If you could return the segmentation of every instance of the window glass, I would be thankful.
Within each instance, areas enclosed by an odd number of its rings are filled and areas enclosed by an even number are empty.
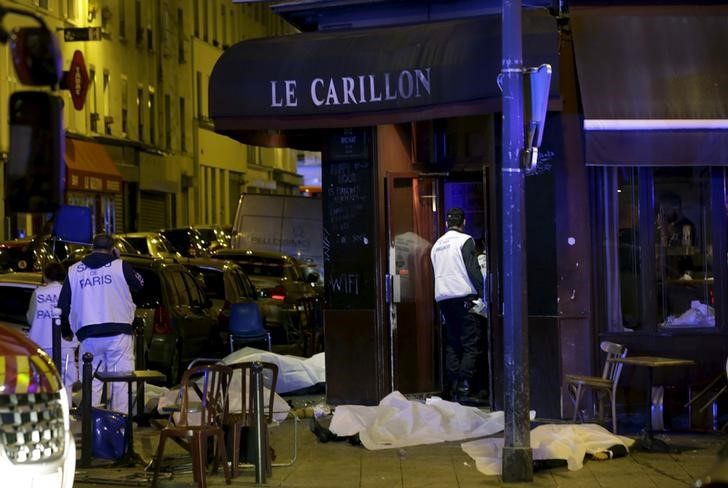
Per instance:
[[[205,294],[210,298],[224,300],[226,295],[225,290],[225,283],[222,271],[217,269],[194,267],[192,272],[197,272],[201,274],[203,278],[205,290]]]
[[[654,170],[655,217],[656,233],[656,277],[658,305],[658,324],[662,327],[715,327],[713,290],[711,213],[710,178],[709,168],[670,168]]]
[[[150,254],[150,253],[146,237],[126,237],[126,240],[137,250],[142,254]]]
[[[184,278],[184,274],[178,271],[172,271],[167,276],[170,286],[170,297],[174,305],[179,306],[190,306],[190,298]]]
[[[134,270],[140,274],[144,281],[144,286],[140,291],[132,292],[132,298],[136,306],[142,308],[152,308],[162,303],[162,293],[161,286],[158,274],[152,270],[138,267],[134,267]]]
[[[701,327],[715,327],[715,308],[713,265],[712,204],[711,192],[719,190],[711,188],[710,168],[704,167],[672,168],[603,168],[600,191],[603,199],[600,210],[604,224],[604,290],[608,330],[634,329],[644,327],[663,329]]]
[[[0,320],[14,323],[21,327],[26,324],[26,312],[28,308],[33,288],[29,288],[13,286],[0,286]]]
[[[190,301],[189,304],[193,306],[203,306],[206,300],[203,292],[199,285],[195,281],[192,275],[185,273],[181,273],[182,278],[189,294]]]

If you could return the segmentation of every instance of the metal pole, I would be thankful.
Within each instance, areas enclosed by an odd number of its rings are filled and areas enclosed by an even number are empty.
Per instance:
[[[525,203],[524,192],[525,180],[521,159],[524,146],[523,103],[523,69],[521,29],[521,0],[503,0],[502,15],[502,88],[503,92],[502,169],[502,204],[504,355],[504,404],[505,419],[502,476],[504,482],[533,481],[532,451],[530,447],[528,344],[525,244]]]
[[[263,368],[261,362],[254,362],[252,366],[251,381],[251,386],[253,391],[254,409],[254,428],[253,432],[255,445],[255,470],[256,484],[266,484],[266,471],[267,441],[266,437],[263,392]]]
[[[91,467],[93,426],[92,417],[92,382],[93,376],[92,365],[93,355],[87,352],[83,354],[82,359],[83,363],[82,372],[82,406],[81,410],[82,428],[82,444],[81,467]]]
[[[64,371],[62,367],[61,320],[60,316],[61,312],[61,308],[54,308],[52,316],[53,316],[52,337],[52,360],[63,380],[64,378]],[[69,395],[72,392],[68,391]]]

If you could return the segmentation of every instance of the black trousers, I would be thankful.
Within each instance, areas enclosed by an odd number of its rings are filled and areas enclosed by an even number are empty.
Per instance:
[[[465,379],[469,381],[473,378],[478,362],[482,355],[482,327],[477,315],[467,312],[472,306],[472,300],[476,297],[462,297],[439,301],[438,305],[445,320],[446,340],[445,365],[447,385],[452,385],[457,381]]]

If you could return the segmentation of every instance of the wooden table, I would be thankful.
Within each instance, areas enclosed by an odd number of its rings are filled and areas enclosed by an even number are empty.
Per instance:
[[[150,381],[157,381],[161,382],[166,381],[166,375],[158,371],[152,370],[135,370],[137,371],[117,372],[104,372],[100,371],[95,374],[96,378],[105,383],[112,382],[125,382],[128,386],[128,404],[127,423],[125,431],[125,439],[126,449],[122,458],[118,460],[117,464],[123,466],[148,465],[147,461],[134,451],[133,430],[133,404],[132,383],[137,383],[137,403],[139,416],[143,416],[144,412],[144,383]]]
[[[639,446],[643,449],[648,451],[667,452],[675,452],[676,450],[660,439],[655,438],[652,428],[652,399],[653,377],[654,369],[668,367],[695,366],[695,361],[687,359],[648,356],[628,356],[621,358],[612,358],[608,361],[639,367],[645,367],[648,371],[647,402],[647,410],[646,425],[639,439]]]

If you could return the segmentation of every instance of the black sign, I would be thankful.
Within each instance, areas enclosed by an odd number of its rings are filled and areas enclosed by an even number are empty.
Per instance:
[[[375,307],[375,253],[373,179],[373,164],[369,158],[354,159],[346,152],[329,153],[331,159],[322,166],[324,217],[324,264],[326,272],[326,293],[328,307],[336,309],[370,309]],[[332,137],[330,149],[338,148],[343,137],[353,137],[357,142],[353,145],[365,154],[369,154],[367,132],[363,130],[353,131],[336,131]],[[338,153],[343,159],[335,159]]]
[[[99,27],[87,27],[83,28],[63,28],[64,40],[66,42],[93,41],[102,40],[102,29]]]

